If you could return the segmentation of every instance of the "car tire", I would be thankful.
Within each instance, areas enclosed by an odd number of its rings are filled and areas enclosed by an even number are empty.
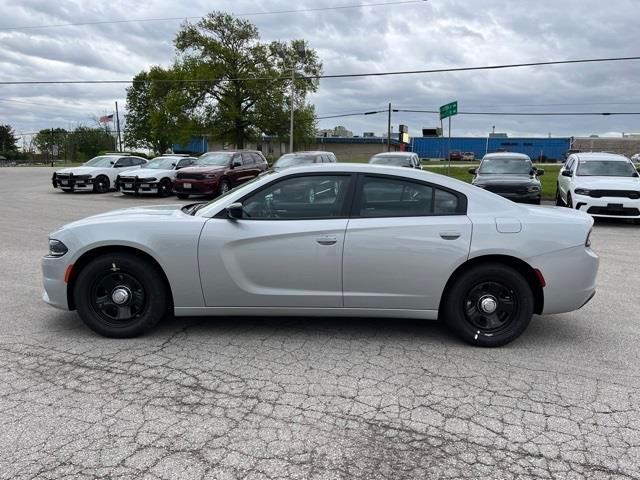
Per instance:
[[[184,200],[189,198],[190,194],[178,193],[176,195],[178,199]]]
[[[158,196],[161,197],[167,197],[171,195],[172,191],[172,183],[170,179],[168,178],[164,178],[159,182],[158,187]]]
[[[223,195],[228,192],[231,188],[230,184],[227,180],[223,180],[220,182],[219,191],[219,195]]]
[[[573,205],[572,198],[570,193],[567,193],[567,198],[566,207],[572,209],[573,209]]]
[[[109,178],[103,175],[99,175],[94,181],[93,190],[96,193],[105,193],[109,192],[110,188],[110,183]]]
[[[533,316],[534,298],[531,288],[525,279],[517,270],[499,263],[486,263],[469,268],[460,275],[449,289],[444,300],[443,311],[444,322],[450,331],[469,344],[484,347],[499,347],[513,341],[525,331]],[[492,308],[496,308],[493,313],[489,313]]]
[[[556,190],[555,201],[555,205],[558,206],[564,206],[564,202],[563,202],[561,197],[559,188],[557,186]]]
[[[137,336],[151,329],[165,317],[169,307],[167,289],[156,266],[147,261],[128,253],[114,253],[99,256],[91,261],[79,272],[74,285],[74,296],[76,308],[81,319],[91,330],[103,336],[113,338],[128,338]]]

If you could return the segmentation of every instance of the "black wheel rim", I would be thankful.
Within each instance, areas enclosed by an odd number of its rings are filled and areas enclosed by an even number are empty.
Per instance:
[[[170,192],[171,188],[169,182],[165,181],[163,182],[161,182],[160,187],[160,192],[159,192],[161,196],[168,196]]]
[[[228,192],[229,190],[229,186],[227,182],[223,182],[221,185],[221,193],[224,194]]]
[[[94,282],[90,292],[91,305],[94,311],[106,325],[117,327],[125,326],[145,313],[147,306],[145,290],[140,282],[131,274],[120,271],[102,273]]]
[[[484,281],[471,288],[465,297],[463,307],[466,320],[481,333],[486,334],[495,335],[509,328],[518,314],[519,309],[517,296],[515,292],[500,282],[494,281]]]
[[[103,193],[106,192],[107,188],[107,185],[105,180],[101,178],[100,180],[99,178],[97,185],[97,189],[99,193]]]

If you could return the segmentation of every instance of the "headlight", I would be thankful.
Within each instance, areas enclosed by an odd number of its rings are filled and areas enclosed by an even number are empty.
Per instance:
[[[153,177],[149,177],[151,178],[145,178],[139,180],[142,182],[152,182],[157,181],[157,178]]]
[[[54,239],[49,239],[49,256],[56,257],[60,257],[64,255],[69,251],[65,244],[58,240]]]
[[[540,187],[538,186],[531,186],[527,188],[527,191],[530,193],[538,192],[540,191]]]
[[[92,175],[88,174],[86,175],[82,175],[74,176],[74,178],[82,180],[88,180],[92,178]]]
[[[590,229],[589,233],[588,234],[585,242],[585,246],[587,247],[591,247],[591,239],[590,239],[593,229]]]
[[[578,195],[582,195],[589,196],[590,194],[590,190],[586,189],[576,188],[578,189],[575,189],[574,193]]]

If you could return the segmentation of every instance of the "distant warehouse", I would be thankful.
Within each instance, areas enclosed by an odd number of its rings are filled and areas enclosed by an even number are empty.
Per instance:
[[[420,158],[428,158],[433,159],[448,158],[448,151],[473,152],[476,159],[480,159],[487,153],[503,151],[526,154],[535,161],[562,161],[565,157],[566,152],[571,148],[571,138],[514,138],[496,137],[490,138],[484,137],[452,137],[449,144],[448,137],[415,137],[411,139],[410,150],[418,154]]]

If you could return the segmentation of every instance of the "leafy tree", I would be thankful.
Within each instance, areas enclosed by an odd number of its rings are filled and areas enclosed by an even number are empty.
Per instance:
[[[175,132],[176,125],[168,109],[168,96],[173,94],[177,86],[168,82],[174,75],[172,71],[163,69],[158,66],[154,66],[147,72],[142,72],[135,76],[133,85],[127,89],[127,112],[125,116],[126,123],[124,129],[124,144],[131,147],[148,148],[163,154],[172,144],[172,132]]]
[[[68,149],[68,133],[65,129],[59,128],[53,129],[44,129],[39,131],[36,135],[34,141],[36,148],[49,156],[60,158],[66,156]]]
[[[194,135],[207,133],[218,139],[243,147],[247,140],[258,138],[262,133],[275,135],[283,140],[288,139],[292,68],[297,72],[294,83],[295,139],[301,143],[314,130],[313,107],[305,103],[306,96],[318,88],[318,79],[304,78],[321,74],[321,64],[316,53],[302,41],[261,43],[257,28],[249,22],[223,13],[211,13],[196,24],[185,23],[175,38],[176,61],[168,71],[157,66],[136,76],[136,81],[128,91],[125,136],[127,144],[151,147],[161,152],[173,140],[183,141]]]
[[[17,151],[17,138],[13,129],[10,125],[0,125],[0,152]]]
[[[72,150],[74,159],[78,156],[83,159],[88,159],[97,155],[102,151],[114,149],[114,138],[110,133],[101,128],[92,128],[84,126],[78,126],[69,135],[69,143]]]

